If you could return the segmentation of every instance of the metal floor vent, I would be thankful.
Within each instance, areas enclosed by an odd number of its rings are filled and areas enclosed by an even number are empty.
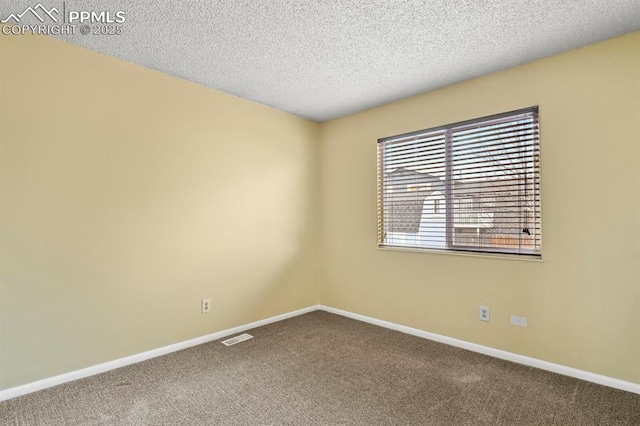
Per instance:
[[[253,336],[246,333],[239,335],[221,342],[227,346],[231,346],[236,344],[250,339],[254,337]]]

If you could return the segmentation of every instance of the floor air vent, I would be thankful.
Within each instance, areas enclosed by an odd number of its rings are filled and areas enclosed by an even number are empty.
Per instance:
[[[250,339],[254,337],[250,335],[246,333],[245,333],[226,340],[221,342],[227,346],[231,346],[236,344]]]

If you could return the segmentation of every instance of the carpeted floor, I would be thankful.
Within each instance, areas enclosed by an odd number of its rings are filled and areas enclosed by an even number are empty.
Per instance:
[[[320,311],[311,313],[249,331],[255,338],[231,347],[213,342],[95,376],[0,403],[0,424],[7,425],[398,425],[640,425],[640,396],[504,361]]]

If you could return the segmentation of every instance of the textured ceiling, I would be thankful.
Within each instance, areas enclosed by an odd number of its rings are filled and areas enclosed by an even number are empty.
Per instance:
[[[76,44],[316,121],[324,121],[595,42],[640,29],[640,0],[539,0],[517,1],[510,0],[350,1],[309,0],[177,1],[146,0],[134,1],[65,1],[64,10],[125,11],[126,21],[122,24],[123,34],[116,36],[83,35],[77,34],[57,37]],[[2,1],[0,19],[39,2]],[[39,0],[45,6],[62,8],[62,1]]]

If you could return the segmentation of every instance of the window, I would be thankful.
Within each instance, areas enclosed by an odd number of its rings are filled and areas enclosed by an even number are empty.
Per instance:
[[[378,244],[384,247],[404,247],[530,255],[539,256],[541,252],[540,184],[539,179],[539,139],[538,106],[378,140]]]

